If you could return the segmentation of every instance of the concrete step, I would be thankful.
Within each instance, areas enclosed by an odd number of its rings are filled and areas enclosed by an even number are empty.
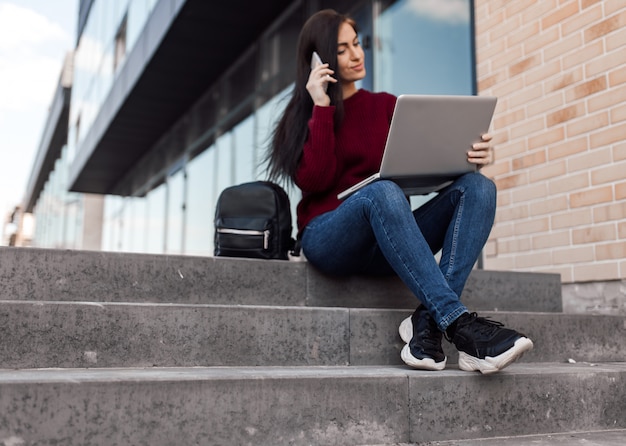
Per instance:
[[[613,430],[605,430],[597,431],[561,433],[540,435],[527,435],[511,437],[483,438],[481,439],[438,441],[414,443],[396,443],[392,445],[367,445],[370,446],[552,446],[556,445],[571,446],[624,446],[626,443],[626,429],[617,429]]]
[[[0,368],[176,366],[237,366],[374,365],[401,364],[399,353],[403,345],[397,330],[401,321],[411,314],[410,310],[360,309],[316,307],[252,306],[60,302],[0,301]],[[626,361],[626,344],[615,340],[626,339],[625,318],[620,316],[570,315],[548,313],[482,312],[481,315],[500,321],[527,334],[535,342],[535,348],[521,359],[530,362],[565,362],[571,359],[581,362]],[[457,353],[448,343],[444,343],[451,364],[457,361]]]
[[[191,368],[8,370],[0,371],[0,439],[11,444],[64,445],[106,444],[161,445],[183,444],[222,445],[360,445],[429,442],[601,430],[626,429],[626,362],[593,366],[577,364],[515,364],[498,374],[486,376],[451,369],[440,372],[421,372],[398,367],[369,367]]]
[[[351,307],[372,308],[414,309],[417,305],[416,299],[399,279],[355,277],[341,279],[328,277],[319,273],[306,262],[298,262],[221,258],[56,250],[0,247],[0,299],[43,301],[145,302],[191,304],[220,304]],[[523,311],[562,312],[560,276],[553,274],[523,273],[474,270],[469,279],[462,298],[468,307],[477,311]]]

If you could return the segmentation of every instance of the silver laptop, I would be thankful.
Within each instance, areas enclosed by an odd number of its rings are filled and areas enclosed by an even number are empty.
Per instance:
[[[400,95],[397,100],[379,172],[338,194],[338,199],[344,199],[364,186],[380,179],[389,179],[400,185],[407,195],[427,194],[441,189],[463,174],[477,170],[477,165],[467,162],[467,153],[471,148],[472,144],[481,140],[481,135],[488,132],[496,103],[498,98],[489,96],[419,95]]]

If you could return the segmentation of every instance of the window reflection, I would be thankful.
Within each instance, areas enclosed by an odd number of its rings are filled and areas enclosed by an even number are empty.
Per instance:
[[[256,111],[257,121],[257,132],[255,140],[255,157],[256,161],[255,166],[255,177],[259,179],[266,179],[267,175],[267,164],[266,160],[268,147],[270,143],[273,130],[285,107],[293,90],[293,84],[268,101]]]
[[[234,184],[234,156],[232,133],[228,133],[221,136],[214,144],[216,152],[213,169],[213,176],[216,181],[216,187],[215,194],[218,195],[224,189]]]
[[[254,136],[255,116],[253,114],[234,128],[233,133],[233,151],[234,175],[233,182],[234,184],[251,181],[255,175],[254,162],[255,164],[254,153]]]
[[[126,223],[126,231],[128,235],[128,248],[129,252],[146,252],[147,248],[147,197],[132,197],[127,200],[129,210],[128,215],[128,220]]]
[[[168,179],[167,186],[167,229],[166,252],[173,254],[183,254],[183,234],[184,212],[184,169],[181,168]]]
[[[123,250],[122,238],[123,223],[124,201],[123,197],[114,196],[110,196],[105,200],[104,213],[104,220],[102,250],[117,251]]]
[[[165,224],[166,214],[166,185],[162,184],[147,195],[147,212],[146,233],[147,237],[146,242],[146,253],[164,253]]]
[[[211,147],[192,160],[188,165],[187,193],[185,239],[185,253],[193,255],[213,255],[213,221],[215,202],[215,179],[213,170],[215,166],[215,148]]]
[[[416,0],[402,0],[393,3],[386,7],[375,20],[377,33],[374,50],[375,59],[374,72],[374,88],[378,91],[385,91],[395,94],[474,94],[472,30],[470,9],[472,5],[470,0],[443,0],[436,2],[427,2]]]
[[[111,89],[115,76],[123,67],[125,60],[124,55],[130,53],[136,44],[137,40],[155,5],[157,0],[124,0],[108,1],[100,0],[94,2],[82,35],[76,49],[74,64],[74,73],[71,108],[70,126],[76,128],[70,133],[75,133],[75,141],[72,141],[72,154],[79,147],[88,132]],[[120,54],[122,42],[124,54]]]

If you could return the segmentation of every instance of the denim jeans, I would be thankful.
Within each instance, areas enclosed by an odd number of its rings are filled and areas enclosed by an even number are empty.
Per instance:
[[[392,182],[383,180],[372,183],[349,197],[337,209],[315,217],[304,229],[302,237],[302,249],[309,262],[324,273],[342,276],[356,274],[379,275],[397,274],[427,309],[439,327],[443,331],[463,313],[469,311],[459,300],[466,281],[490,233],[494,220],[496,204],[496,189],[494,183],[479,172],[464,175],[442,190],[432,199],[412,212],[408,199],[399,186]],[[433,255],[441,250],[439,264]]]

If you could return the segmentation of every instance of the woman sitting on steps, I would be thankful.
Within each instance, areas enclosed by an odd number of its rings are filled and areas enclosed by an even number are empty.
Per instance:
[[[478,172],[463,175],[418,209],[412,210],[401,188],[394,182],[383,180],[372,183],[342,201],[337,199],[337,194],[378,170],[397,97],[387,93],[373,93],[356,87],[356,82],[365,77],[364,52],[360,45],[356,23],[351,19],[332,10],[323,10],[313,15],[305,24],[299,37],[297,55],[297,76],[293,94],[274,132],[269,154],[271,179],[284,178],[294,182],[302,190],[302,198],[297,208],[298,227],[304,253],[310,263],[323,272],[333,275],[369,274],[374,275],[397,274],[421,302],[412,316],[402,322],[398,331],[406,344],[400,355],[406,364],[417,369],[443,370],[447,362],[441,345],[444,335],[459,351],[459,367],[463,370],[490,373],[501,370],[534,346],[526,336],[468,311],[459,299],[466,281],[487,239],[494,221],[496,202],[496,189],[493,182]],[[483,135],[482,142],[476,143],[467,154],[468,162],[483,166],[491,161],[490,135]],[[315,50],[325,62],[311,69],[311,58]],[[442,250],[439,264],[434,257],[434,253]]]

